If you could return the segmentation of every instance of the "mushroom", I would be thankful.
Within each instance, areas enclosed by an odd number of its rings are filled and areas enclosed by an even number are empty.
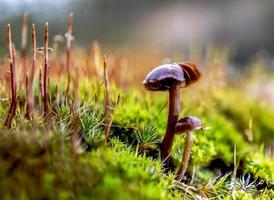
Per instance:
[[[165,161],[170,154],[175,133],[175,126],[177,122],[179,116],[180,106],[180,87],[185,87],[196,81],[200,78],[201,74],[199,70],[197,69],[196,65],[189,62],[182,62],[184,63],[176,64],[178,63],[160,65],[154,69],[148,74],[143,83],[146,89],[152,91],[169,91],[169,105],[168,118],[166,130],[164,138],[161,145],[161,159]]]
[[[176,124],[175,128],[175,132],[176,134],[181,133],[186,133],[186,139],[183,154],[179,169],[178,170],[176,174],[176,180],[181,181],[186,171],[188,164],[191,152],[191,150],[193,143],[193,134],[192,132],[196,130],[200,130],[203,129],[203,124],[201,121],[201,120],[196,117],[192,116],[186,116],[178,121]]]

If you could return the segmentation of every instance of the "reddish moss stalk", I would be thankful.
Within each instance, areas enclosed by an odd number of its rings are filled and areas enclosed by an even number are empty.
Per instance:
[[[66,96],[68,96],[70,88],[70,82],[71,76],[70,72],[71,60],[71,51],[72,35],[73,19],[73,13],[69,13],[71,14],[68,16],[67,30],[66,37],[66,68],[68,79],[67,81]]]
[[[111,125],[111,113],[109,89],[109,82],[107,70],[107,60],[105,54],[104,56],[104,84],[105,88],[104,105],[104,125],[105,143],[107,143],[108,142],[110,129]]]
[[[11,32],[10,24],[8,24],[7,29],[7,42],[8,54],[10,73],[10,78],[11,96],[11,101],[8,113],[6,117],[4,125],[5,125],[5,127],[9,128],[11,127],[12,119],[15,117],[17,105],[17,78],[16,80],[17,74],[16,76],[15,60],[16,56],[15,49],[14,45],[12,45]]]
[[[37,48],[36,41],[36,28],[34,24],[32,26],[32,34],[31,38],[32,44],[32,62],[30,74],[30,80],[31,86],[33,85],[34,75],[35,75],[36,63]]]
[[[43,110],[43,102],[42,104],[44,97],[43,85],[42,74],[42,70],[43,69],[39,68],[39,84],[40,98],[40,104],[42,109],[40,110]]]
[[[48,75],[48,66],[49,68],[48,59],[49,59],[48,56],[48,23],[46,23],[44,33],[44,68],[43,79],[43,83],[42,87],[43,89],[42,93],[43,93],[42,99],[43,105],[43,114],[44,118],[46,117],[49,111],[48,102],[48,89],[47,85]]]
[[[30,107],[30,102],[28,101],[30,101],[29,97],[30,93],[30,92],[29,88],[30,90],[29,83],[30,85],[29,81],[29,77],[27,73],[26,76],[25,80],[26,86],[26,112],[25,117],[30,120],[31,118],[32,120],[32,115]]]
[[[79,109],[79,103],[78,90],[79,80],[78,82],[79,78],[79,70],[77,67],[75,70],[75,75],[73,79],[73,112],[77,112]]]
[[[36,31],[34,23],[32,26],[32,33],[31,37],[32,47],[32,59],[31,68],[29,79],[27,76],[26,83],[27,87],[26,90],[27,100],[26,111],[26,115],[27,119],[32,119],[33,117],[33,82],[35,73],[36,63]],[[27,79],[27,77],[28,79],[30,80],[27,80]],[[27,81],[29,82],[27,84]]]
[[[79,133],[79,106],[78,93],[78,89],[79,71],[77,67],[75,70],[75,75],[73,78],[73,95],[72,112],[72,114],[73,112],[71,121],[72,125],[72,142],[73,152],[77,152],[77,151],[79,148],[80,143],[79,138],[78,131]]]
[[[23,16],[22,25],[21,42],[21,51],[22,69],[21,74],[22,82],[26,81],[25,80],[25,78],[27,71],[27,47],[28,29],[28,14],[26,11]]]

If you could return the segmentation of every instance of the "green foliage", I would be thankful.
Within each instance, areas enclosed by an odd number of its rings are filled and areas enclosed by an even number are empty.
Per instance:
[[[125,150],[129,151],[133,151],[132,146],[130,146],[126,143],[123,142],[116,138],[112,138],[111,141],[111,146],[114,150],[118,152],[119,151],[125,151]]]
[[[208,116],[208,123],[211,128],[207,131],[204,131],[204,135],[208,140],[213,141],[215,150],[217,154],[216,157],[221,158],[228,164],[234,163],[233,162],[233,154],[234,146],[236,143],[237,149],[237,154],[240,158],[241,157],[247,152],[248,146],[247,142],[244,140],[243,135],[236,130],[232,122],[226,120],[223,116],[218,113],[216,113],[212,112],[210,116]]]
[[[269,158],[270,157],[264,156],[261,152],[263,151],[258,151],[253,150],[252,153],[247,156],[246,169],[247,172],[253,174],[254,176],[266,181],[268,183],[274,185],[274,163],[273,159]]]
[[[65,103],[60,104],[62,105],[57,105],[53,107],[53,112],[55,116],[56,116],[58,121],[63,121],[68,122],[70,120],[71,112],[71,108],[70,106],[65,104]]]
[[[150,123],[154,125],[157,129],[163,135],[165,129],[166,123],[166,112],[160,112],[167,102],[167,100],[154,99],[149,96],[140,96],[136,91],[132,91],[129,93],[125,93],[120,96],[120,102],[115,110],[114,115],[114,124],[121,124],[127,126],[132,126],[140,128]]]
[[[63,138],[57,133],[48,133],[48,139],[42,135],[46,133],[33,132],[31,137],[25,137],[27,133],[23,132],[20,136],[13,134],[5,133],[1,133],[0,148],[1,152],[0,159],[0,186],[2,190],[0,198],[3,199],[22,197],[29,199],[39,199],[43,198],[50,199],[69,199],[73,198],[82,199],[86,199],[92,197],[102,199],[166,199],[167,194],[165,189],[168,183],[162,177],[161,164],[144,157],[137,156],[133,153],[127,150],[113,150],[110,148],[102,148],[90,153],[82,155],[79,161],[77,154],[73,153],[70,145],[64,142]]]
[[[232,190],[236,190],[250,193],[254,193],[256,192],[256,188],[259,184],[258,182],[257,184],[257,179],[253,180],[251,180],[251,176],[249,173],[248,175],[244,174],[238,179],[235,180],[237,181],[231,181],[230,185],[229,186]]]
[[[208,140],[208,138],[202,133],[204,132],[197,132],[195,138],[195,143],[193,146],[192,150],[191,161],[193,165],[204,166],[208,165],[211,160],[216,157],[217,153],[217,149],[215,148],[214,143],[212,140]],[[202,135],[197,135],[200,134]]]
[[[135,154],[126,150],[118,151],[114,151],[110,149],[105,149],[103,150],[98,150],[86,156],[83,162],[88,162],[92,166],[99,170],[99,172],[102,176],[99,183],[93,190],[96,196],[100,197],[100,199],[166,199],[167,194],[165,190],[166,184],[165,179],[162,178],[162,174],[161,167],[160,163],[151,160],[145,157],[135,156]]]
[[[97,111],[95,107],[87,106],[83,106],[83,107],[80,112],[80,132],[84,134],[89,134],[92,132],[98,131],[99,126],[102,119],[101,114]]]
[[[51,121],[44,126],[42,119],[37,117],[31,122],[24,119],[24,107],[19,108],[11,131],[2,131],[0,135],[0,189],[5,192],[0,193],[0,199],[13,199],[18,196],[24,199],[87,199],[91,198],[98,199],[199,199],[203,198],[216,199],[269,199],[274,195],[270,188],[274,181],[274,161],[259,148],[261,143],[268,144],[273,139],[274,127],[273,121],[274,112],[265,105],[250,99],[233,89],[220,90],[216,88],[206,89],[202,88],[200,92],[183,90],[180,118],[186,115],[194,115],[200,117],[209,130],[194,132],[194,141],[187,176],[192,172],[194,179],[186,177],[189,185],[174,181],[175,177],[174,173],[164,174],[158,157],[161,140],[165,132],[167,117],[167,93],[162,92],[148,93],[143,94],[138,90],[122,91],[114,86],[110,87],[114,111],[112,118],[110,145],[104,145],[103,122],[103,105],[104,91],[101,83],[84,79],[79,82],[79,93],[80,107],[76,114],[72,112],[70,99],[65,103],[63,95],[58,106],[54,98],[56,87],[52,85],[49,90],[53,117]],[[181,160],[184,146],[184,135],[176,135],[171,156],[175,162],[175,168]],[[237,161],[241,161],[239,172],[247,174],[232,181],[229,175],[233,161],[235,145]],[[225,175],[219,175],[210,167],[215,158],[221,160],[228,168]],[[71,135],[74,130],[79,136],[83,152],[74,152],[71,143]],[[3,122],[8,108],[8,101],[3,101],[0,105],[0,118]],[[262,181],[266,185],[264,189],[259,191],[258,181]],[[39,102],[38,88],[35,88],[35,99]],[[120,96],[119,105],[115,100]]]
[[[98,83],[90,80],[86,78],[83,78],[79,83],[78,91],[79,93],[79,99],[84,102],[96,101],[96,100],[104,98],[102,97],[103,93],[101,87],[102,89],[102,83]],[[92,91],[94,92],[89,92]]]
[[[141,130],[135,131],[137,141],[138,145],[138,149],[142,151],[149,150],[147,149],[152,149],[152,150],[157,148],[157,144],[160,144],[161,140],[160,136],[157,134],[156,129],[155,127],[151,125],[146,125],[148,126],[144,126]]]
[[[3,99],[2,101],[1,99],[0,108],[0,119],[3,120],[4,120],[8,109],[8,103],[7,99]]]
[[[225,92],[221,92],[215,93],[216,99],[215,99],[219,110],[225,117],[227,120],[232,122],[237,130],[244,135],[246,139],[252,142],[254,141],[258,143],[268,143],[270,139],[274,137],[274,125],[272,122],[274,117],[274,113],[272,109],[269,109],[269,105],[263,104],[260,102],[255,100],[251,101],[250,98],[241,93],[238,93],[237,90],[232,90],[230,89]],[[242,100],[237,101],[238,97]],[[248,135],[249,132],[252,135]]]
[[[197,97],[197,100],[187,96],[184,97],[185,105],[182,110],[181,116],[186,114],[202,116],[202,121],[211,128],[206,131],[201,131],[194,133],[195,137],[190,163],[193,166],[203,167],[209,165],[211,161],[217,158],[222,159],[228,166],[233,165],[234,146],[236,145],[237,151],[237,158],[246,162],[247,155],[250,155],[249,150],[253,148],[248,142],[245,131],[252,128],[253,137],[259,144],[259,138],[265,137],[260,129],[274,132],[272,125],[269,120],[273,117],[270,110],[267,113],[265,118],[264,114],[265,106],[242,97],[242,94],[229,90],[230,94],[228,95],[218,90],[214,90],[212,95],[213,99],[206,99],[202,103]],[[118,124],[127,127],[134,126],[136,130],[140,130],[149,123],[156,127],[156,132],[163,136],[165,131],[167,112],[167,107],[165,107],[167,100],[166,94],[162,92],[149,94],[142,96],[132,90],[130,93],[122,93],[120,103],[116,109],[114,115],[114,124]],[[181,159],[184,141],[182,136],[176,136],[172,156],[177,164]],[[126,133],[134,136],[139,143],[147,143],[145,142],[139,142],[146,140],[148,131],[137,131],[138,135],[134,129]],[[250,120],[252,116],[253,126],[250,128]],[[235,103],[237,98],[241,98],[240,102]],[[128,145],[132,145],[132,141],[127,141]],[[228,114],[226,110],[230,110],[232,114]],[[153,133],[148,136],[152,137]],[[262,127],[258,128],[258,124]],[[269,169],[267,174],[270,174]]]
[[[56,124],[58,129],[62,134],[67,135],[70,133],[71,125],[71,110],[70,106],[65,104],[66,103],[63,103],[59,105],[55,105],[53,108],[53,115],[55,116],[56,120]]]
[[[101,124],[102,118],[101,114],[96,108],[96,107],[89,106],[85,105],[87,106],[83,106],[80,112],[79,121],[79,133],[80,135],[88,145],[92,146],[96,146],[100,143],[102,143],[104,139],[103,136]]]

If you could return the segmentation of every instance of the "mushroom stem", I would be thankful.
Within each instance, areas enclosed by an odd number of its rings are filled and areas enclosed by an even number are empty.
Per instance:
[[[179,169],[178,170],[176,174],[176,180],[181,181],[187,169],[188,164],[191,152],[191,150],[193,143],[193,135],[191,131],[190,131],[186,133],[186,139],[185,143],[184,150],[182,158]]]
[[[169,108],[168,119],[167,123],[166,132],[161,145],[161,159],[164,160],[169,156],[172,148],[172,144],[174,139],[175,133],[175,126],[177,122],[179,116],[180,104],[180,100],[179,95],[180,97],[180,92],[179,85],[177,84],[173,84],[169,90]]]

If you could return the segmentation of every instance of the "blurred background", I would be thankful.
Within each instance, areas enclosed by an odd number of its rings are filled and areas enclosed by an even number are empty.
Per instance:
[[[0,47],[5,46],[5,24],[11,23],[14,34],[14,39],[19,47],[20,45],[20,39],[22,15],[24,11],[28,11],[30,16],[30,21],[37,24],[40,43],[42,38],[42,28],[47,20],[50,25],[50,36],[52,37],[57,34],[62,34],[66,32],[66,22],[69,12],[74,12],[75,18],[74,31],[75,43],[88,48],[91,41],[96,40],[109,51],[114,51],[117,49],[126,49],[130,48],[152,50],[157,49],[168,55],[174,51],[186,51],[194,43],[202,49],[209,44],[224,46],[228,46],[233,50],[231,60],[234,64],[246,64],[252,59],[257,56],[263,57],[267,63],[269,68],[274,68],[274,62],[273,56],[274,48],[274,42],[273,38],[274,30],[274,0],[232,0],[228,1],[224,0],[215,1],[205,0],[183,0],[185,1],[146,0],[67,0],[0,0],[0,28],[1,32],[0,37]]]

